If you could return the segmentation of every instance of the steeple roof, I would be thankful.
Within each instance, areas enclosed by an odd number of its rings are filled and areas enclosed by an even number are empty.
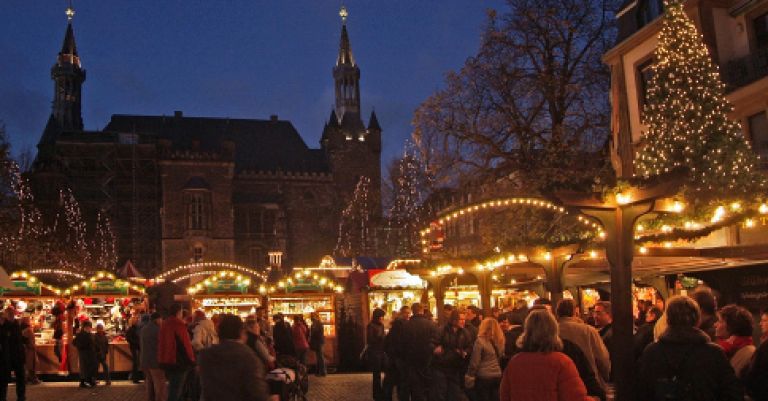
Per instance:
[[[371,130],[376,130],[381,131],[381,128],[378,121],[375,111],[372,111],[369,121],[368,125],[368,129]]]
[[[67,28],[62,48],[60,54],[65,55],[71,55],[78,56],[75,40],[74,34],[71,22],[67,24]]]
[[[346,27],[346,22],[342,26],[342,30],[341,34],[339,54],[336,64],[338,66],[356,66],[352,52],[349,38]]]

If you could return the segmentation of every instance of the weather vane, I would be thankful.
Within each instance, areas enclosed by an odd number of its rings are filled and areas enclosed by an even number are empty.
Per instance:
[[[65,13],[69,22],[70,21],[74,18],[75,12],[72,6],[72,0],[69,0],[69,4],[65,12]]]
[[[340,10],[339,13],[343,23],[345,24],[348,16],[348,12],[345,6],[343,5],[342,5]]]

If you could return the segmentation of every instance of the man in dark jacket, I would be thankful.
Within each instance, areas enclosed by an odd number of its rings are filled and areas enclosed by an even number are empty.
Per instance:
[[[428,398],[428,391],[432,376],[430,371],[430,367],[437,340],[437,328],[435,324],[425,316],[423,307],[419,303],[415,303],[410,307],[413,315],[409,321],[404,325],[404,348],[406,357],[405,362],[408,367],[408,372],[409,384],[411,395],[411,401],[426,401]]]
[[[597,397],[602,401],[606,401],[606,394],[598,381],[594,371],[592,369],[589,361],[578,345],[570,341],[561,338],[563,345],[562,353],[566,355],[573,361],[584,384],[587,390],[587,394],[593,397]]]
[[[696,289],[690,296],[697,302],[701,311],[701,317],[698,328],[705,332],[710,338],[714,343],[717,339],[715,335],[715,324],[717,321],[716,311],[717,307],[716,299],[712,291],[709,287],[702,286]]]
[[[409,401],[410,397],[410,393],[408,383],[408,373],[407,366],[405,362],[406,355],[405,346],[405,326],[409,320],[411,311],[409,306],[405,305],[401,307],[396,319],[392,323],[385,340],[385,348],[389,361],[384,381],[384,397],[387,401],[392,400],[393,390],[397,386],[397,397],[398,401]]]
[[[636,360],[638,360],[642,354],[646,346],[653,342],[654,338],[654,330],[656,323],[663,313],[658,307],[652,306],[645,312],[645,321],[638,329],[633,340],[634,344],[633,346]]]
[[[97,349],[97,372],[100,365],[103,369],[105,377],[105,385],[111,385],[109,366],[107,362],[107,358],[109,350],[109,340],[106,335],[103,324],[97,324],[96,329],[96,333],[94,337]]]
[[[285,321],[283,313],[276,313],[273,318],[274,321],[273,334],[274,345],[275,351],[278,356],[283,355],[288,355],[293,357],[297,356],[294,344],[291,325]]]
[[[382,386],[381,375],[386,365],[385,340],[385,329],[382,321],[385,315],[384,309],[376,308],[372,313],[371,320],[367,327],[366,332],[367,354],[365,363],[372,373],[372,392],[374,401],[384,401],[384,391]]]
[[[203,395],[203,401],[265,401],[270,396],[265,378],[266,368],[260,359],[245,344],[245,331],[242,320],[235,315],[227,314],[222,316],[218,328],[220,343],[204,349],[199,354],[200,377]]]
[[[446,323],[440,331],[436,348],[434,349],[433,372],[433,378],[431,388],[431,400],[435,401],[456,400],[462,391],[464,374],[466,370],[469,355],[472,349],[474,341],[470,332],[464,328],[465,322],[465,314],[455,309]]]
[[[636,383],[635,400],[681,399],[731,401],[743,401],[743,390],[721,348],[709,341],[709,337],[697,327],[700,317],[699,307],[693,299],[683,296],[675,296],[669,300],[666,313],[668,328],[658,341],[648,346],[640,359]]]
[[[749,370],[746,375],[745,380],[748,393],[754,401],[768,401],[768,308],[761,312],[759,325],[761,329],[761,341],[759,346],[755,352]]]
[[[80,382],[80,387],[84,388],[89,387],[93,387],[97,384],[95,378],[98,367],[98,351],[94,336],[91,331],[92,329],[92,323],[89,321],[84,321],[81,325],[81,329],[75,337],[73,343],[77,349],[79,360]]]
[[[140,336],[140,358],[141,368],[144,373],[148,401],[164,401],[167,396],[167,391],[165,373],[159,366],[157,355],[158,353],[158,338],[162,319],[160,313],[154,312],[150,317],[150,321],[141,329]]]
[[[323,352],[323,348],[325,341],[324,327],[317,311],[311,314],[311,323],[309,345],[311,350],[315,353],[316,359],[316,374],[319,378],[327,375],[327,371]]]
[[[8,307],[0,315],[0,399],[5,400],[7,396],[7,390],[12,371],[15,375],[17,400],[24,401],[26,398],[26,385],[24,364],[25,360],[24,346],[20,324],[15,319],[15,311],[12,307]]]

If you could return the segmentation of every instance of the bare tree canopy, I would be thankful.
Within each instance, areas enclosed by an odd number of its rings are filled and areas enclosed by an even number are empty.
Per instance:
[[[491,10],[479,53],[468,59],[461,71],[447,74],[445,89],[438,91],[423,103],[416,112],[414,138],[437,185],[457,185],[468,179],[493,180],[511,176],[523,187],[533,191],[587,184],[607,165],[602,151],[609,135],[609,73],[600,56],[613,44],[613,12],[616,0],[508,0],[508,9],[502,16]]]

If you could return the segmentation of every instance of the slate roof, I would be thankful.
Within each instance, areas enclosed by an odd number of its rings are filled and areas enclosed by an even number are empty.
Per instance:
[[[136,133],[170,141],[174,149],[192,149],[194,140],[199,142],[199,150],[209,152],[219,152],[224,141],[232,141],[235,145],[235,170],[310,172],[330,172],[329,166],[324,151],[320,149],[310,149],[290,122],[282,120],[268,120],[167,116],[114,115],[103,131],[130,133]]]

